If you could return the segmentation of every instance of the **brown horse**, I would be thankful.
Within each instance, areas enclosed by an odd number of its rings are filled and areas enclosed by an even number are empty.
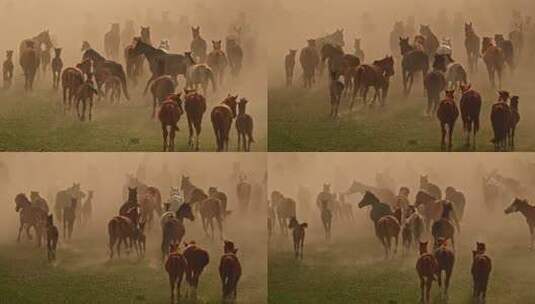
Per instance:
[[[304,245],[305,233],[305,229],[309,227],[307,223],[299,223],[295,217],[291,217],[289,221],[289,225],[288,228],[292,230],[293,241],[295,257],[297,259],[303,259]]]
[[[95,50],[91,48],[85,50],[82,57],[82,61],[91,60],[92,66],[92,71],[94,74],[97,87],[99,94],[102,95],[102,91],[101,89],[107,77],[113,75],[119,77],[121,81],[122,90],[124,94],[126,99],[129,100],[129,95],[127,85],[126,75],[123,67],[121,64],[114,61],[108,60]]]
[[[235,248],[234,243],[230,241],[224,241],[224,253],[220,260],[219,269],[219,273],[221,281],[222,287],[222,296],[223,300],[228,300],[235,301],[237,297],[237,286],[242,273],[241,265],[237,256],[237,248]]]
[[[37,237],[37,243],[40,248],[41,242],[45,236],[44,231],[46,225],[47,217],[47,213],[42,209],[36,206],[33,206],[32,204],[25,194],[19,193],[14,199],[16,206],[15,211],[20,213],[20,224],[17,238],[17,242],[20,242],[21,234],[24,229],[26,229],[26,233],[29,240],[33,239],[30,233],[30,228],[33,227],[36,233]]]
[[[188,123],[189,133],[188,145],[193,148],[197,151],[199,150],[199,143],[200,141],[199,136],[201,132],[202,122],[202,118],[206,110],[206,100],[204,96],[200,94],[195,90],[184,89],[185,96],[184,97],[184,106],[186,113]],[[195,145],[193,139],[195,136]]]
[[[472,73],[478,69],[478,62],[480,55],[480,49],[481,45],[480,42],[480,38],[475,32],[472,22],[468,23],[465,23],[465,46],[467,54],[470,73]]]
[[[394,254],[396,254],[398,247],[399,234],[401,229],[399,221],[392,215],[388,215],[380,218],[375,224],[375,229],[376,235],[381,241],[385,250],[385,258],[387,258],[391,255],[392,249],[392,244],[391,242],[393,238],[395,242]]]
[[[420,184],[420,190],[424,190],[436,199],[442,199],[442,192],[440,188],[435,184],[429,181],[429,177],[426,175],[421,175],[419,180]]]
[[[506,91],[499,91],[499,98],[498,102],[493,105],[491,111],[491,120],[492,126],[494,133],[494,138],[490,141],[493,142],[495,147],[495,151],[506,151],[508,148],[508,142],[510,133],[511,119],[511,110],[507,102],[509,98],[509,93]]]
[[[245,178],[240,176],[240,181],[237,185],[236,188],[236,192],[238,200],[239,207],[241,213],[246,214],[248,211],[249,206],[251,199],[251,191],[252,189],[251,184],[246,181]]]
[[[181,284],[185,274],[187,273],[188,263],[184,255],[179,252],[178,251],[179,244],[171,244],[168,252],[169,255],[165,263],[165,269],[168,273],[169,281],[171,289],[171,303],[175,303],[175,286],[178,300],[180,301],[181,294],[180,293]]]
[[[56,89],[60,86],[59,85],[61,74],[63,67],[63,62],[61,58],[62,49],[60,48],[55,48],[54,51],[55,54],[53,60],[52,58],[51,66],[53,77],[53,88]]]
[[[520,120],[520,115],[518,106],[519,100],[519,96],[513,96],[511,97],[510,106],[511,115],[510,124],[510,133],[509,135],[510,139],[510,143],[511,149],[514,149],[515,143],[515,136],[516,128]]]
[[[183,203],[176,212],[175,216],[168,217],[163,221],[162,226],[162,245],[161,243],[162,260],[165,259],[165,256],[169,251],[170,246],[174,245],[178,245],[181,243],[186,231],[184,224],[184,219],[187,219],[193,222],[195,218],[192,211],[191,205],[187,203]]]
[[[360,65],[355,73],[353,95],[353,99],[351,105],[351,110],[356,99],[359,94],[360,94],[363,103],[367,104],[367,95],[370,87],[374,87],[375,91],[375,95],[371,103],[372,104],[379,98],[380,104],[384,106],[386,97],[388,93],[390,77],[394,75],[394,60],[392,56],[388,56],[383,59],[374,61],[372,65]]]
[[[243,143],[243,151],[249,152],[250,150],[251,143],[254,143],[253,133],[253,120],[251,116],[246,112],[246,107],[248,100],[244,98],[241,98],[238,104],[238,113],[236,117],[236,121],[235,123],[236,129],[238,133],[238,151],[240,151],[242,147],[241,148],[241,143]]]
[[[505,58],[503,52],[500,48],[495,45],[490,37],[484,37],[483,39],[481,52],[482,51],[483,60],[486,65],[489,77],[490,82],[492,87],[496,87],[496,83],[495,78],[497,74],[498,77],[498,88],[501,88],[502,82],[502,75],[505,62]]]
[[[278,191],[273,191],[271,194],[271,202],[279,222],[280,230],[282,235],[287,235],[288,231],[289,220],[293,217],[296,217],[296,203],[293,199],[284,197],[282,193]]]
[[[228,151],[229,132],[232,124],[232,120],[236,117],[236,113],[237,101],[238,95],[234,96],[229,94],[220,104],[214,107],[211,113],[211,120],[213,127],[216,139],[217,147],[218,152],[224,151]]]
[[[84,77],[82,71],[79,69],[70,67],[63,70],[61,77],[61,81],[63,92],[63,102],[64,114],[68,109],[70,110],[72,106],[73,101],[75,101],[77,93],[79,89],[84,83]]]
[[[286,82],[286,86],[290,87],[291,86],[292,86],[295,67],[295,59],[297,50],[290,49],[288,54],[285,57],[285,64]]]
[[[471,270],[473,281],[473,296],[476,303],[485,303],[489,277],[492,269],[492,262],[490,258],[485,254],[486,248],[484,243],[476,242],[476,250],[472,250],[473,256],[473,260]]]
[[[447,143],[447,147],[448,151],[452,151],[452,138],[455,125],[459,115],[459,110],[455,102],[454,90],[447,90],[445,93],[445,98],[440,103],[437,110],[437,116],[440,122],[441,130],[441,149],[444,150],[446,149],[446,136],[448,136]]]
[[[150,86],[150,90],[153,97],[153,107],[152,118],[156,117],[156,110],[158,106],[167,99],[168,99],[170,95],[175,93],[175,91],[177,84],[171,76],[167,75],[162,75],[155,79]]]
[[[39,46],[38,44],[37,46],[33,40],[29,40],[25,42],[24,46],[21,46],[20,60],[20,64],[23,70],[25,78],[25,86],[24,84],[25,91],[29,91],[33,90],[33,84],[37,70],[39,66],[40,62],[39,51],[38,52]]]
[[[415,202],[415,207],[419,209],[424,219],[425,223],[426,230],[430,230],[429,229],[432,223],[439,220],[443,211],[443,205],[442,200],[437,199],[428,192],[424,190],[420,190],[416,195]]]
[[[424,76],[424,86],[427,96],[428,100],[428,104],[426,113],[429,117],[435,114],[439,105],[441,93],[446,89],[447,85],[447,81],[444,75],[445,69],[446,69],[444,64],[444,70],[439,69],[435,69]]]
[[[90,122],[92,119],[92,113],[94,98],[94,96],[98,95],[98,90],[94,87],[93,78],[93,74],[88,72],[86,81],[79,87],[76,93],[76,109],[78,117],[81,121],[85,121],[86,109],[88,110],[88,118]],[[80,103],[82,103],[82,112],[80,112]]]
[[[416,268],[420,281],[420,287],[421,291],[420,302],[426,304],[430,303],[430,297],[432,284],[435,279],[435,275],[438,273],[439,267],[438,262],[433,254],[429,253],[427,248],[428,244],[427,242],[420,242],[419,250],[420,254],[416,264]]]
[[[207,95],[208,91],[208,86],[211,81],[212,87],[212,91],[216,92],[217,88],[217,84],[216,77],[212,68],[206,64],[192,64],[188,66],[186,74],[186,84],[185,88],[188,89],[198,90],[200,86],[204,95]]]
[[[122,243],[127,249],[131,249],[136,227],[138,225],[140,216],[139,211],[139,206],[137,196],[137,188],[128,188],[128,198],[127,202],[123,204],[120,211],[120,215],[112,218],[108,223],[109,246],[110,254],[110,259],[113,258],[114,252],[114,247],[116,246],[117,255],[120,256],[120,247]]]
[[[200,30],[200,26],[196,26],[198,27],[192,27],[192,41],[190,47],[192,54],[192,55],[196,62],[203,63],[204,63],[206,59],[207,49],[207,44],[205,40],[201,37]]]
[[[138,187],[138,192],[137,196],[139,199],[139,204],[141,211],[142,221],[147,223],[149,229],[152,228],[152,224],[154,215],[155,212],[159,217],[163,213],[162,206],[162,200],[160,190],[156,187],[144,185],[145,184],[140,183]]]
[[[210,260],[208,252],[196,245],[197,244],[193,241],[185,242],[185,248],[183,254],[186,259],[188,263],[188,266],[186,274],[186,279],[190,287],[193,299],[195,298],[200,276],[205,268],[208,264]]]
[[[162,102],[159,110],[158,117],[161,123],[162,132],[163,140],[163,151],[174,151],[175,143],[174,145],[176,131],[179,131],[178,123],[184,111],[182,107],[182,101],[180,97],[181,93],[176,94],[172,94],[167,97],[167,99]]]
[[[14,66],[12,56],[13,58],[13,50],[7,50],[6,53],[6,58],[2,65],[3,81],[3,85],[4,89],[7,89],[11,87],[13,77],[14,73]]]
[[[532,250],[534,249],[535,229],[535,206],[530,205],[527,200],[520,199],[516,197],[513,203],[509,207],[504,210],[505,214],[509,214],[517,212],[521,213],[525,218],[528,225],[529,230],[530,234],[530,249]]]
[[[63,238],[64,240],[71,239],[75,221],[76,219],[76,209],[78,208],[77,204],[78,202],[77,198],[72,197],[74,198],[71,198],[70,204],[63,206]]]
[[[217,41],[212,41],[213,51],[208,54],[207,60],[207,64],[215,74],[217,80],[219,85],[223,84],[224,73],[226,68],[228,64],[228,60],[225,54],[222,49],[222,44],[221,40]]]
[[[473,148],[476,149],[476,135],[479,130],[479,118],[481,110],[482,100],[481,95],[476,91],[471,88],[471,85],[466,85],[460,84],[462,95],[460,102],[460,110],[461,116],[463,123],[463,128],[466,140],[465,146],[470,148],[471,144],[471,133],[473,133]]]
[[[199,211],[201,216],[203,228],[207,236],[213,239],[215,236],[215,230],[213,221],[215,220],[217,224],[217,227],[220,233],[220,239],[223,239],[223,220],[225,216],[225,208],[223,204],[222,200],[216,197],[209,197],[204,194],[205,198],[199,202]],[[209,227],[211,232],[209,234]]]
[[[299,59],[303,72],[304,88],[311,88],[315,81],[316,72],[319,66],[320,60],[320,56],[316,46],[316,43],[314,39],[307,40],[308,45],[300,51]]]
[[[401,63],[403,80],[404,95],[407,96],[409,95],[413,85],[414,81],[414,76],[421,71],[423,80],[428,73],[430,57],[428,55],[425,51],[417,48],[409,43],[409,37],[404,38],[399,36],[399,46],[401,51],[402,59]],[[425,82],[424,87],[425,89]]]
[[[54,226],[53,220],[53,216],[51,213],[47,218],[46,232],[47,248],[47,254],[49,262],[54,261],[56,258],[56,251],[59,235],[59,234],[58,230],[56,226]]]
[[[448,291],[450,283],[451,276],[453,269],[455,261],[455,256],[454,252],[447,247],[447,241],[443,238],[436,238],[435,241],[433,254],[438,262],[438,270],[437,274],[439,287],[442,287],[442,272],[445,272],[444,297],[447,298],[448,296]]]
[[[111,29],[105,34],[104,39],[104,47],[106,56],[113,59],[113,60],[117,60],[119,56],[120,38],[120,27],[119,23],[112,23]]]
[[[343,82],[338,79],[331,79],[330,82],[329,86],[329,90],[331,109],[329,117],[336,118],[339,116],[339,106],[341,101],[345,86]],[[332,77],[336,77],[333,74]]]

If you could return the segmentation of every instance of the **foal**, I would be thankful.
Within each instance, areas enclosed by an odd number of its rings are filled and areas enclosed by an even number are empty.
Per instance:
[[[466,138],[466,147],[470,147],[471,143],[470,136],[473,131],[473,144],[474,150],[476,145],[476,135],[479,130],[479,118],[481,110],[482,100],[481,95],[476,91],[471,88],[471,85],[467,85],[461,84],[460,87],[462,92],[462,96],[460,102],[460,108],[461,116],[463,123],[463,127]]]
[[[63,68],[63,62],[61,58],[61,54],[62,50],[61,48],[55,48],[54,51],[55,55],[53,59],[52,58],[51,66],[53,77],[53,88],[56,89],[59,87],[60,76]]]
[[[492,267],[492,262],[490,258],[485,254],[486,248],[484,243],[476,242],[476,250],[472,251],[473,255],[473,260],[471,270],[473,281],[473,296],[477,303],[485,303],[487,287],[490,274]]]
[[[53,220],[53,216],[54,215],[50,214],[47,219],[46,233],[47,239],[47,248],[48,258],[49,262],[55,260],[56,258],[56,252],[57,244],[59,236],[59,232],[56,226],[54,226]]]
[[[14,66],[12,58],[13,56],[13,50],[9,50],[7,51],[6,52],[6,58],[4,62],[3,63],[2,69],[3,75],[3,80],[4,84],[3,85],[4,89],[9,89],[7,88],[11,87],[13,76]]]
[[[175,286],[176,287],[178,300],[180,297],[180,287],[183,279],[188,267],[187,261],[185,257],[180,253],[178,251],[179,244],[171,244],[170,247],[169,255],[165,263],[165,268],[168,274],[171,291],[171,303],[174,303]]]
[[[447,90],[445,98],[440,103],[437,112],[437,116],[440,121],[442,135],[441,140],[441,149],[444,150],[446,146],[445,139],[446,141],[446,132],[448,136],[448,151],[451,151],[452,147],[452,137],[454,129],[455,123],[459,115],[459,111],[455,103],[454,98],[454,90]]]
[[[253,128],[253,120],[251,116],[246,113],[246,105],[248,102],[248,100],[244,98],[241,98],[238,104],[238,113],[235,124],[238,134],[238,151],[240,151],[241,142],[243,141],[243,150],[249,153],[250,149],[251,143],[254,143],[254,139],[252,134]]]
[[[421,294],[420,302],[426,304],[430,303],[430,293],[433,281],[435,279],[435,275],[438,271],[439,267],[438,263],[434,255],[428,253],[427,248],[428,242],[420,242],[420,256],[417,261],[416,265],[416,269],[420,280],[420,284]]]
[[[92,118],[92,112],[94,96],[98,95],[98,91],[95,88],[93,82],[93,74],[88,72],[86,81],[79,87],[76,96],[76,108],[78,116],[81,121],[85,121],[85,115],[86,111],[87,103],[89,103],[88,116],[90,122]],[[80,102],[84,103],[83,104],[82,113],[80,113]]]
[[[436,238],[434,246],[434,255],[438,263],[438,274],[437,272],[438,280],[438,284],[440,288],[442,285],[442,272],[445,272],[445,282],[444,295],[447,299],[451,275],[452,273],[455,261],[455,256],[454,252],[447,247],[447,241],[443,238]]]
[[[306,223],[302,223],[300,224],[295,217],[291,217],[290,220],[289,224],[289,228],[293,230],[293,240],[294,246],[295,258],[299,259],[299,258],[303,259],[303,251],[305,235],[305,230],[308,226],[308,224]]]

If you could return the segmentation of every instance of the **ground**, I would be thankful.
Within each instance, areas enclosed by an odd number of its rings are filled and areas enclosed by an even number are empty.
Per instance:
[[[301,80],[295,80],[299,87],[287,88],[280,81],[283,76],[273,72],[270,78],[270,86],[268,92],[269,108],[269,151],[337,151],[341,152],[364,151],[413,151],[417,152],[440,151],[440,127],[438,119],[424,116],[424,110],[427,105],[427,100],[423,93],[421,79],[415,82],[414,90],[408,99],[401,95],[401,83],[398,74],[392,83],[390,95],[385,108],[359,108],[350,113],[347,99],[343,100],[340,106],[341,118],[334,120],[328,117],[330,106],[327,86],[324,84],[311,90],[303,90]],[[531,133],[535,125],[529,118],[535,111],[535,106],[530,102],[535,96],[535,92],[529,82],[506,81],[503,88],[509,90],[514,95],[519,95],[521,119],[516,134],[516,151],[535,151],[535,138]],[[488,81],[482,71],[474,80],[473,87],[482,93],[483,101],[481,116],[481,129],[477,137],[477,151],[494,151],[494,146],[490,141],[493,136],[490,120],[490,107],[497,99],[497,92],[488,86]],[[455,124],[453,151],[472,151],[464,146],[461,118]],[[517,79],[527,79],[527,76],[518,75]],[[456,98],[457,106],[460,98]]]

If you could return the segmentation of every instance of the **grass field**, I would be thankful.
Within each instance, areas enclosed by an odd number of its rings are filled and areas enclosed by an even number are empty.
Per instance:
[[[359,108],[350,113],[348,100],[343,100],[340,107],[341,118],[334,120],[328,117],[330,106],[327,88],[324,84],[311,90],[306,90],[300,87],[286,88],[282,83],[282,76],[272,71],[268,90],[269,110],[269,151],[398,151],[440,151],[440,127],[437,119],[424,116],[424,110],[427,105],[427,100],[422,93],[421,80],[416,80],[414,90],[409,98],[402,98],[400,77],[396,75],[391,86],[391,91],[385,108]],[[535,111],[535,106],[531,101],[535,96],[532,84],[526,81],[520,83],[509,81],[504,83],[504,87],[520,97],[520,110],[522,118],[517,130],[515,151],[535,151],[535,137],[531,133],[535,124],[530,118]],[[497,99],[497,93],[489,88],[482,71],[474,81],[474,87],[483,94],[483,106],[481,114],[481,129],[478,135],[477,151],[493,151],[495,147],[489,142],[493,136],[490,121],[490,107]],[[460,117],[454,129],[454,151],[467,151],[463,144],[462,125]],[[297,78],[296,83],[301,86],[301,80]]]
[[[49,80],[37,81],[37,90],[27,94],[20,89],[22,79],[18,79],[15,87],[7,91],[0,90],[0,151],[98,151],[102,152],[135,151],[162,151],[162,135],[159,121],[150,118],[152,107],[151,96],[142,97],[142,91],[131,89],[132,100],[118,105],[111,105],[105,101],[96,101],[93,115],[93,122],[81,122],[72,115],[64,115],[61,103],[61,94],[49,88]],[[205,151],[215,151],[216,147],[214,134],[210,119],[210,111],[215,104],[220,102],[227,93],[239,94],[250,99],[248,110],[255,120],[254,134],[256,143],[252,145],[252,151],[265,151],[267,146],[265,92],[265,83],[249,83],[232,86],[232,91],[221,90],[207,99],[207,110],[203,118],[200,150]],[[179,123],[179,129],[175,141],[175,151],[191,151],[187,145],[188,133],[187,121],[184,114]],[[237,134],[234,124],[231,130],[229,151],[237,151]]]
[[[404,256],[400,254],[390,260],[384,261],[384,252],[378,241],[373,236],[372,228],[368,218],[361,217],[357,223],[334,226],[334,234],[331,242],[324,241],[320,223],[316,221],[307,232],[303,261],[295,261],[289,240],[278,236],[271,243],[269,254],[269,303],[362,303],[393,304],[418,303],[420,294],[418,277],[415,268],[417,256],[414,252]],[[513,303],[535,303],[535,291],[532,287],[535,282],[535,270],[530,266],[535,254],[527,248],[528,231],[520,214],[517,218],[506,218],[514,223],[509,231],[501,231],[495,228],[479,227],[471,227],[464,230],[457,247],[455,264],[451,282],[448,302],[441,298],[435,281],[432,290],[432,303],[472,303],[471,294],[472,282],[470,271],[472,258],[471,249],[479,238],[484,238],[488,247],[488,252],[493,260],[493,266],[486,303],[500,304]],[[519,232],[513,236],[513,231]]]
[[[82,233],[75,234],[75,239],[70,243],[61,242],[57,253],[58,259],[53,265],[47,262],[45,249],[40,250],[28,242],[17,244],[13,241],[0,243],[0,303],[20,304],[45,303],[169,303],[169,285],[167,275],[159,259],[159,244],[161,236],[159,230],[148,237],[147,255],[142,260],[132,255],[110,261],[107,256],[104,223],[101,234],[95,231],[92,235]],[[238,291],[238,303],[265,303],[267,296],[267,264],[264,233],[249,228],[247,238],[240,227],[228,228],[227,234],[232,237],[238,245],[243,272]],[[220,303],[221,296],[219,275],[217,271],[222,250],[222,242],[209,240],[203,237],[198,237],[196,242],[210,253],[210,262],[200,278],[197,303]],[[199,221],[187,226],[189,237],[202,235]],[[258,237],[249,237],[255,233],[262,233]],[[182,286],[184,295],[185,282]],[[182,303],[189,303],[183,299]]]

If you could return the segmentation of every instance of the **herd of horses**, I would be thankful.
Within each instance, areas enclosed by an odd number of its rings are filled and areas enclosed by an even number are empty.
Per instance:
[[[159,188],[145,184],[130,174],[122,192],[127,198],[118,211],[107,223],[109,258],[120,257],[122,247],[128,255],[133,249],[140,258],[145,255],[148,231],[154,229],[157,215],[162,232],[161,253],[164,267],[168,273],[171,290],[171,299],[174,304],[175,292],[180,299],[180,286],[184,277],[189,286],[188,296],[195,297],[200,275],[210,260],[208,252],[193,241],[185,241],[186,231],[185,220],[194,221],[198,213],[207,237],[215,239],[215,229],[219,229],[219,239],[224,242],[224,253],[221,258],[219,269],[222,286],[223,299],[236,300],[238,282],[241,275],[241,265],[237,256],[237,249],[232,241],[223,239],[223,224],[225,219],[231,212],[227,207],[227,195],[215,187],[210,187],[207,192],[193,184],[188,176],[182,176],[179,192],[183,194],[181,201],[163,202]],[[71,239],[74,227],[81,227],[91,221],[93,191],[83,192],[79,183],[75,183],[71,187],[57,192],[53,210],[49,210],[47,201],[37,192],[31,192],[30,199],[22,192],[15,197],[16,210],[20,215],[20,226],[17,239],[19,242],[24,229],[29,240],[33,239],[30,229],[35,230],[38,247],[45,241],[49,262],[56,260],[56,250],[61,230],[66,243]],[[240,215],[250,211],[252,201],[261,199],[261,193],[255,184],[248,183],[245,176],[241,176],[236,186],[236,194]],[[64,225],[59,230],[54,222],[54,218]]]
[[[241,29],[236,27],[226,38],[225,51],[221,40],[211,42],[213,50],[208,51],[207,43],[201,35],[200,27],[192,27],[192,35],[191,50],[180,54],[171,53],[168,48],[152,46],[150,27],[141,27],[140,36],[134,37],[124,50],[124,66],[118,60],[120,37],[118,24],[112,24],[111,30],[105,34],[104,43],[105,56],[100,53],[87,41],[83,41],[81,61],[73,66],[65,67],[61,57],[62,49],[53,44],[49,31],[43,31],[36,36],[22,41],[19,48],[20,65],[24,73],[26,91],[31,91],[38,69],[42,67],[44,74],[51,66],[52,74],[52,88],[57,89],[61,86],[63,93],[63,108],[65,113],[75,109],[80,121],[91,120],[95,99],[107,98],[111,103],[118,102],[123,94],[126,100],[130,99],[128,88],[129,84],[136,86],[148,68],[150,73],[144,89],[144,95],[151,89],[153,104],[152,118],[156,118],[156,110],[162,127],[163,151],[173,151],[175,134],[179,129],[177,125],[182,114],[186,112],[189,131],[189,147],[199,151],[199,139],[203,117],[207,107],[206,99],[210,82],[214,93],[223,85],[227,71],[233,78],[240,77],[244,56],[244,51],[241,45]],[[234,120],[238,136],[238,150],[249,151],[253,141],[253,119],[246,111],[247,98],[229,95],[221,103],[214,106],[211,113],[211,121],[216,139],[217,151],[228,151],[229,134]],[[12,85],[14,72],[13,51],[8,50],[3,65],[4,88],[8,89]],[[178,87],[178,78],[179,74],[185,79],[183,97]],[[50,53],[53,48],[54,54],[52,60]]]
[[[416,75],[422,73],[423,87],[428,100],[427,108],[425,112],[427,116],[436,116],[440,122],[441,130],[441,150],[452,150],[452,136],[457,119],[461,116],[464,132],[465,146],[475,148],[482,102],[481,94],[473,88],[467,77],[477,71],[479,57],[486,65],[491,86],[500,90],[500,99],[493,105],[490,119],[494,133],[493,143],[496,151],[514,149],[514,133],[520,118],[518,106],[519,96],[503,98],[502,93],[508,92],[502,89],[502,76],[505,68],[509,66],[511,76],[514,72],[518,61],[523,53],[524,26],[518,25],[509,34],[509,39],[505,39],[503,34],[497,34],[493,37],[484,37],[482,41],[477,34],[472,23],[465,23],[465,45],[469,69],[465,69],[464,65],[453,59],[453,47],[450,39],[439,40],[429,25],[421,25],[419,33],[412,36],[397,22],[390,36],[390,43],[394,56],[386,56],[365,64],[360,38],[355,40],[354,52],[344,52],[344,41],[343,30],[338,30],[331,34],[320,38],[307,40],[307,46],[300,50],[299,57],[304,87],[309,89],[323,75],[327,66],[328,86],[331,107],[329,116],[335,118],[339,116],[340,103],[345,96],[349,99],[348,107],[351,112],[357,103],[372,106],[378,101],[381,106],[385,106],[391,79],[395,72],[395,66],[398,61],[401,68],[403,91],[405,97],[409,96]],[[286,85],[292,87],[296,60],[297,50],[290,49],[285,59]],[[368,101],[368,94],[371,87],[375,92],[372,100]]]
[[[468,205],[464,194],[450,185],[443,190],[437,185],[429,181],[428,175],[421,175],[419,188],[414,198],[414,203],[410,203],[409,195],[411,191],[408,187],[401,187],[397,195],[386,186],[372,186],[354,181],[348,189],[338,195],[330,190],[330,184],[324,184],[323,189],[316,197],[315,201],[327,242],[331,239],[333,222],[344,220],[343,214],[352,213],[351,203],[346,201],[351,194],[359,193],[362,197],[358,204],[359,208],[369,207],[369,216],[374,228],[374,233],[384,248],[386,260],[397,253],[400,239],[404,257],[419,248],[416,266],[421,288],[421,301],[428,304],[430,300],[430,290],[434,280],[443,288],[443,296],[448,298],[448,290],[456,256],[455,236],[461,233],[461,223]],[[518,212],[525,216],[529,227],[531,249],[535,239],[535,206],[530,205],[527,200],[518,198],[528,194],[517,180],[503,176],[494,171],[483,178],[483,196],[489,210],[493,210],[495,202],[489,202],[498,198],[500,204],[512,197],[516,197],[511,204],[504,210],[506,214]],[[270,238],[275,230],[279,229],[282,236],[288,236],[288,228],[292,230],[295,258],[303,259],[305,233],[308,223],[302,223],[298,221],[296,200],[285,196],[280,191],[272,191],[270,199],[268,218],[268,231]],[[473,252],[473,261],[471,270],[474,296],[477,302],[484,301],[491,268],[491,259],[486,253],[486,244],[478,242],[477,247]],[[314,199],[308,194],[308,202],[298,198],[299,204],[310,204]],[[428,235],[433,240],[431,252],[428,248]],[[445,273],[443,286],[442,273]]]

